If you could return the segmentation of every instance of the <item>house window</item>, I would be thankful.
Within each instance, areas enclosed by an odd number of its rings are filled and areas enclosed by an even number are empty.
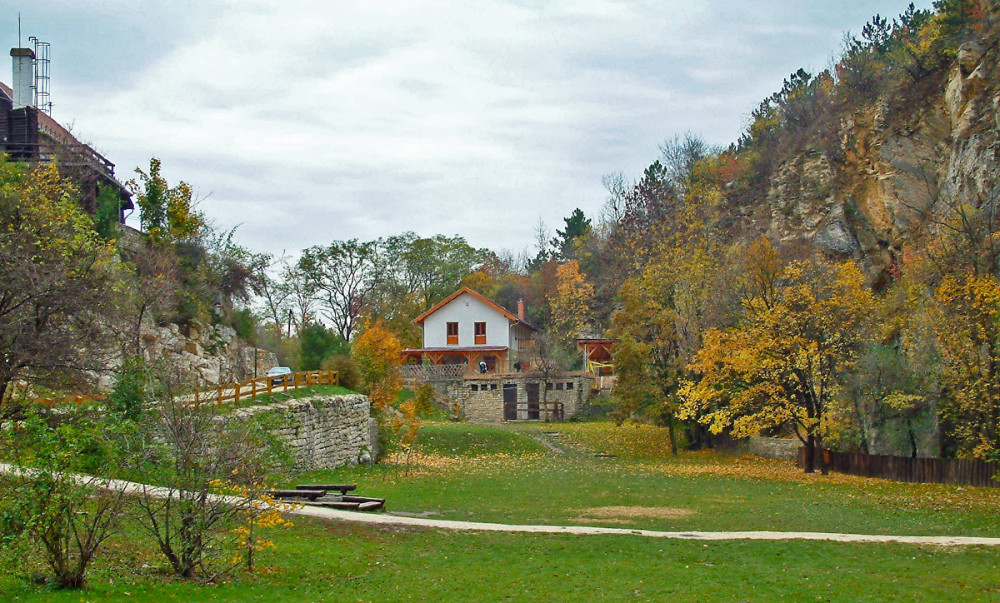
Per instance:
[[[473,384],[472,386],[471,384],[471,391],[475,392],[479,391],[479,387],[477,384]]]
[[[486,322],[475,322],[474,327],[475,331],[474,332],[475,336],[474,341],[475,345],[486,345]]]
[[[569,390],[573,390],[574,388],[574,383],[572,382],[567,382],[566,385],[566,389]]]
[[[554,384],[552,383],[547,383],[546,386],[546,390],[551,391],[554,389]]]
[[[446,324],[447,328],[447,345],[457,345],[459,341],[458,338],[458,322],[449,322]]]
[[[556,384],[556,390],[562,391],[564,388],[564,384],[560,382]]]

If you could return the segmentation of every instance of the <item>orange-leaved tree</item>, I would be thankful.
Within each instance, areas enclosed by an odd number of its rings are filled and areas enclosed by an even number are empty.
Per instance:
[[[561,344],[571,343],[573,338],[581,336],[592,323],[592,308],[594,301],[594,289],[581,272],[578,260],[572,260],[556,267],[556,296],[551,300],[552,316],[551,330]]]
[[[401,446],[407,453],[415,438],[419,425],[414,404],[404,405],[398,410],[394,406],[402,386],[399,368],[401,364],[401,346],[397,337],[380,322],[366,324],[364,331],[355,341],[352,352],[362,381],[362,390],[368,394],[382,437],[381,442],[385,450]]]

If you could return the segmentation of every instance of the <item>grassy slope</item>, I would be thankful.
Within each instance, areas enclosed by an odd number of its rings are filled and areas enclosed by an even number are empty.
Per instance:
[[[88,592],[46,593],[15,577],[0,575],[0,593],[18,600],[271,600],[306,601],[505,600],[790,600],[882,601],[887,599],[942,601],[999,599],[997,550],[972,547],[948,549],[902,545],[860,545],[814,542],[719,542],[675,541],[619,536],[585,536],[473,533],[386,528],[298,519],[295,527],[271,533],[278,546],[260,557],[267,571],[253,576],[238,574],[225,584],[205,585],[182,582],[162,573],[156,551],[133,534],[116,538],[98,562]],[[549,438],[569,452],[556,456],[524,434],[465,424],[427,424],[420,439],[424,456],[415,456],[409,471],[401,463],[289,477],[293,483],[313,478],[358,481],[360,493],[387,495],[390,510],[439,513],[436,517],[539,523],[573,523],[666,529],[803,529],[885,533],[998,534],[991,522],[998,504],[994,490],[899,484],[841,476],[805,477],[784,463],[693,454],[670,460],[658,447],[661,434],[649,428],[567,424],[524,428],[529,436],[556,429],[573,439]],[[669,519],[637,517],[586,518],[585,508],[625,505],[693,509],[694,515]],[[618,459],[595,459],[594,449],[619,454]]]

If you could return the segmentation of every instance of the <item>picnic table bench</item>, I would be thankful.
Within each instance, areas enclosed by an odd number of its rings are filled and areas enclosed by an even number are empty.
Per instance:
[[[264,493],[275,498],[305,498],[312,500],[325,496],[328,490],[315,488],[297,488],[294,490],[269,490]]]
[[[357,486],[353,484],[316,485],[307,484],[309,485],[297,485],[295,490],[316,490],[339,491],[342,495],[346,495],[347,492],[356,490]]]

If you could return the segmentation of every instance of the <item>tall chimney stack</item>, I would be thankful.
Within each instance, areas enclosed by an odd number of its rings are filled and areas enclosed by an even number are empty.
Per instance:
[[[13,110],[34,105],[34,96],[33,92],[34,82],[34,70],[33,63],[35,56],[34,51],[28,48],[12,48],[10,52],[12,60],[13,75],[12,79],[13,99]]]
[[[525,305],[523,300],[519,298],[517,305],[517,312],[518,320],[524,323],[525,317]]]

